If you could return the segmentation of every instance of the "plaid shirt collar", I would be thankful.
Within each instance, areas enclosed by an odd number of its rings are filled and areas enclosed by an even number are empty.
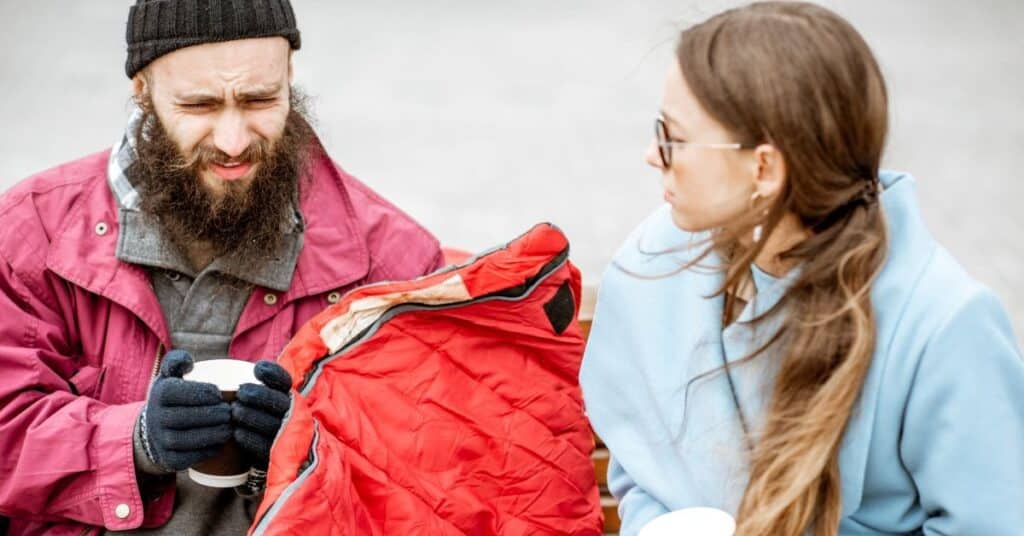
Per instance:
[[[108,178],[111,189],[118,202],[119,207],[137,211],[140,207],[140,201],[138,193],[127,177],[127,171],[136,158],[136,152],[134,134],[137,130],[138,125],[142,115],[140,110],[134,109],[124,133],[111,152],[108,163]]]

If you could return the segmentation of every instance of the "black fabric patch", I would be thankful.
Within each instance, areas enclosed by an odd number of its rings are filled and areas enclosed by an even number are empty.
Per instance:
[[[573,319],[575,311],[575,304],[570,287],[569,282],[565,281],[551,299],[543,307],[555,333],[560,335],[569,326]]]
[[[562,263],[568,259],[569,251],[567,247],[548,262],[535,274],[527,279],[524,283],[489,294],[481,297],[492,297],[496,296],[507,297],[520,297],[541,279],[560,267]]]

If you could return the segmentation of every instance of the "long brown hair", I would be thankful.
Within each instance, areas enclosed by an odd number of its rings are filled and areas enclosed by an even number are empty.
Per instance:
[[[712,235],[713,249],[726,253],[726,282],[722,290],[732,296],[740,287],[767,239],[754,242],[740,240],[760,224],[766,239],[786,214],[794,214],[809,232],[807,238],[781,255],[782,260],[794,263],[799,270],[789,289],[770,314],[784,314],[781,329],[751,359],[769,347],[781,362],[769,406],[759,429],[751,436],[750,479],[738,512],[738,535],[799,535],[811,527],[816,534],[836,535],[841,515],[840,484],[837,459],[840,442],[873,356],[876,336],[869,289],[883,263],[888,241],[882,211],[878,201],[878,173],[887,131],[887,90],[878,66],[867,44],[849,23],[824,7],[798,2],[763,2],[727,11],[682,32],[676,55],[685,80],[704,109],[744,144],[772,144],[783,156],[787,171],[787,183],[768,211],[749,214]]]

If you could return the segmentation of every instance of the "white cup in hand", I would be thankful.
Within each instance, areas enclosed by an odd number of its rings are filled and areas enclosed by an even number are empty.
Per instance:
[[[724,511],[708,507],[691,507],[667,513],[657,517],[640,529],[639,536],[734,536],[736,525],[732,516]]]

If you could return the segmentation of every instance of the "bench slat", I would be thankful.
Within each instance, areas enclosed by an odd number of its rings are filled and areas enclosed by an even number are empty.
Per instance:
[[[611,497],[602,497],[601,502],[605,520],[604,523],[604,529],[606,533],[617,533],[620,529],[621,524],[618,515],[617,507],[618,505],[617,501]]]
[[[592,459],[596,478],[599,485],[603,490],[607,490],[607,474],[610,455],[607,449],[603,448],[598,448],[593,452]]]

